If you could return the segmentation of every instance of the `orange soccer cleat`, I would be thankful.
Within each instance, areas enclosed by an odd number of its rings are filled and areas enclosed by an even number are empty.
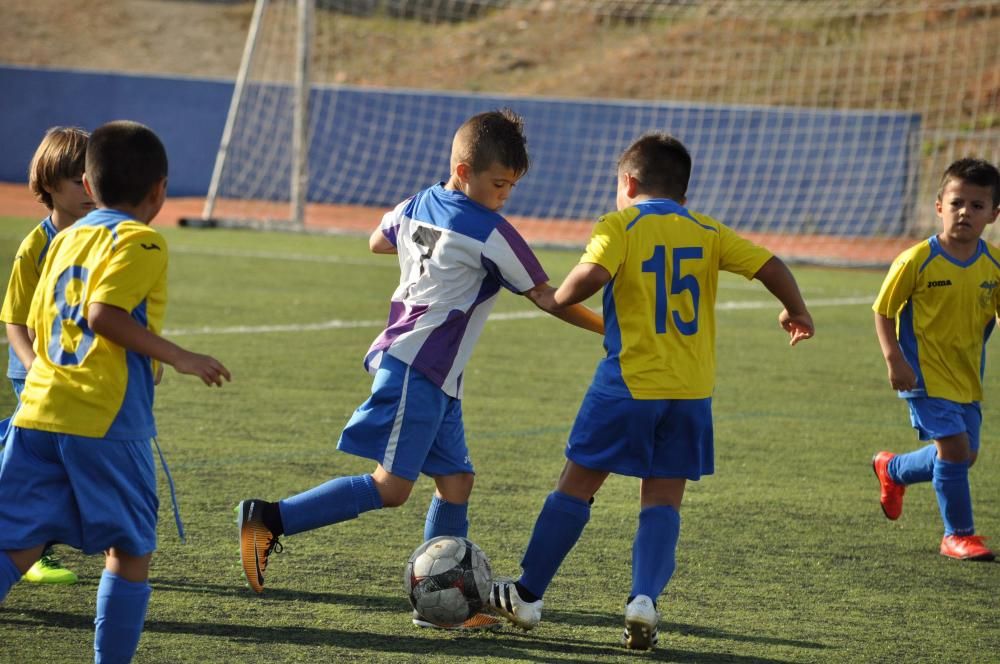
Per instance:
[[[879,481],[881,490],[880,497],[881,507],[887,519],[895,520],[900,517],[902,510],[902,500],[907,486],[895,482],[888,474],[888,463],[896,455],[887,451],[881,451],[873,457],[872,464],[873,470]]]
[[[982,561],[991,561],[995,560],[995,555],[984,543],[984,537],[976,535],[960,536],[956,535],[946,536],[942,540],[940,548],[941,555],[956,559]]]

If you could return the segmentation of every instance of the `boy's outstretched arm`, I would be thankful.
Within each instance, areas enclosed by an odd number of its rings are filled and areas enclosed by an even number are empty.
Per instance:
[[[115,306],[102,303],[94,303],[89,306],[87,318],[88,324],[93,331],[128,350],[147,356],[174,367],[180,373],[199,376],[206,385],[222,385],[224,380],[231,380],[230,372],[217,360],[210,356],[190,352],[154,333],[141,325],[124,310]]]
[[[895,320],[876,312],[874,316],[876,333],[887,367],[890,384],[896,391],[906,391],[914,389],[917,383],[916,374],[903,355],[896,336]]]
[[[753,277],[762,282],[765,286],[783,305],[784,309],[779,316],[779,323],[790,335],[790,345],[795,345],[801,340],[811,338],[815,332],[814,324],[803,299],[793,275],[784,262],[774,255],[759,270]]]
[[[523,294],[541,309],[565,321],[583,328],[604,335],[603,318],[580,303],[594,294],[610,280],[611,276],[601,265],[583,263],[576,266],[557,290],[547,283],[541,284]]]

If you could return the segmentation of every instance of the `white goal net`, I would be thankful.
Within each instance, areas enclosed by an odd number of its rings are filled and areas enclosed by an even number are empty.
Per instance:
[[[568,243],[598,215],[614,207],[614,168],[618,155],[634,138],[650,130],[667,130],[687,144],[695,163],[687,204],[751,236],[758,235],[786,258],[848,264],[880,263],[935,228],[933,202],[941,172],[953,160],[966,155],[1000,161],[1000,2],[985,0],[258,0],[204,217],[309,228],[330,226],[373,229],[384,209],[447,175],[451,134],[468,115],[507,106],[524,115],[532,166],[503,211],[516,223],[564,230]]]

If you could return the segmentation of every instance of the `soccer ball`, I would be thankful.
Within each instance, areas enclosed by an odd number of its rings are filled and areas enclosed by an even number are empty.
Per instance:
[[[443,626],[457,625],[481,611],[491,590],[492,574],[488,558],[480,548],[466,538],[449,536],[440,536],[426,541],[415,550],[407,562],[404,572],[404,587],[412,606],[422,618],[432,623]]]

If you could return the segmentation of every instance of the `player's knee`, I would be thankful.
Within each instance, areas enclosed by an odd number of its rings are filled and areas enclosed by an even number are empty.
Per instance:
[[[435,478],[435,482],[438,495],[446,501],[453,504],[463,504],[469,501],[474,484],[475,476],[471,473],[460,473],[452,475],[444,476]]]
[[[404,485],[396,483],[378,483],[377,481],[376,486],[381,498],[383,508],[391,508],[401,506],[407,502],[413,485]]]

